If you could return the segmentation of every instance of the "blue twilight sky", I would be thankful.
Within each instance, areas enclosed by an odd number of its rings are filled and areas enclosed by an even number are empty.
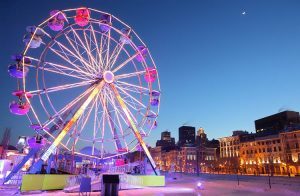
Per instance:
[[[185,123],[197,127],[204,127],[209,138],[217,138],[230,135],[232,130],[240,129],[254,132],[254,120],[277,112],[281,109],[287,109],[300,111],[300,91],[299,87],[300,57],[300,0],[294,0],[166,0],[92,0],[88,1],[68,0],[29,0],[23,1],[1,0],[0,7],[1,28],[0,35],[0,56],[1,60],[0,83],[1,94],[0,101],[0,127],[1,133],[5,127],[12,127],[12,137],[16,138],[19,135],[32,135],[33,131],[29,127],[26,117],[14,116],[8,112],[8,102],[13,99],[10,92],[16,89],[15,80],[7,75],[7,67],[10,62],[10,55],[21,51],[24,47],[22,39],[26,26],[38,24],[49,15],[50,11],[54,9],[62,9],[86,6],[109,12],[131,25],[148,46],[157,65],[160,77],[162,91],[161,110],[159,120],[159,127],[153,131],[149,142],[152,147],[160,136],[161,131],[170,130],[177,141],[178,137],[178,127]],[[15,138],[11,144],[17,143]]]

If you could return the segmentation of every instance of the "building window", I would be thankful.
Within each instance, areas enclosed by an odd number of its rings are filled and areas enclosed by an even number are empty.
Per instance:
[[[294,134],[294,138],[297,138],[297,136],[298,135]]]
[[[273,140],[273,144],[275,144],[275,142],[277,141]]]
[[[281,151],[281,147],[279,146],[278,145],[278,150]]]
[[[274,152],[278,151],[277,150],[275,146],[274,148]]]
[[[259,153],[261,153],[261,149],[259,149]]]
[[[264,142],[262,142],[262,145],[264,145]]]
[[[280,143],[280,140],[278,138],[277,143]]]
[[[263,148],[263,152],[265,152],[265,148]]]
[[[260,145],[260,142],[258,142],[258,145]]]
[[[296,147],[298,150],[299,146],[297,142],[295,145],[295,149]]]

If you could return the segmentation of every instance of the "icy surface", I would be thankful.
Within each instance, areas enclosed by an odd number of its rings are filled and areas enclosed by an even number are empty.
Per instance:
[[[178,174],[166,175],[166,187],[158,187],[128,190],[123,190],[119,192],[119,196],[130,196],[141,195],[150,196],[154,195],[156,196],[191,195],[261,195],[269,195],[276,196],[287,195],[291,196],[296,195],[300,195],[300,177],[289,178],[287,177],[271,177],[271,190],[269,186],[268,176],[239,176],[239,186],[238,184],[236,175],[218,175],[200,174],[201,177]],[[66,193],[62,191],[36,191],[24,194],[25,195],[50,195],[78,195],[78,193]],[[1,186],[0,195],[18,195],[18,191],[17,187],[9,186]],[[198,181],[202,183],[204,189],[197,190]],[[93,185],[93,190],[99,191],[100,184]],[[99,192],[94,192],[90,195],[99,195]]]

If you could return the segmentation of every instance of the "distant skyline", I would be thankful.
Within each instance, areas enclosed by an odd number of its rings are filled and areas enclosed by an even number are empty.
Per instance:
[[[68,1],[48,0],[40,1],[34,0],[20,1],[2,0],[1,5],[2,30],[0,34],[1,72],[0,123],[1,137],[5,127],[10,127],[12,131],[12,144],[16,145],[16,138],[20,135],[33,135],[34,133],[30,128],[26,116],[16,116],[9,113],[8,104],[13,98],[10,93],[16,88],[16,81],[7,74],[7,66],[11,63],[10,56],[23,50],[24,46],[22,41],[26,26],[37,25],[48,16],[50,11],[56,9],[64,9],[85,6],[109,12],[132,26],[149,48],[157,66],[160,79],[162,94],[161,105],[157,129],[153,130],[148,142],[153,147],[161,132],[168,129],[178,142],[178,128],[186,123],[197,128],[203,127],[209,139],[231,135],[233,130],[241,130],[254,131],[254,120],[271,115],[285,109],[300,111],[300,92],[299,87],[300,59],[300,0],[274,0],[270,1],[252,0],[230,0],[226,1],[206,0],[175,1],[171,0],[130,0]]]

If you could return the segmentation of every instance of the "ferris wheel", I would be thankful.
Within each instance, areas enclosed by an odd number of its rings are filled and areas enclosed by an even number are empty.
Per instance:
[[[105,159],[125,154],[140,146],[148,157],[153,168],[155,168],[155,164],[144,141],[149,135],[152,130],[156,128],[160,102],[160,87],[157,69],[148,48],[132,28],[111,14],[90,8],[81,8],[52,11],[47,19],[37,26],[30,26],[26,28],[27,32],[23,38],[25,48],[22,53],[12,56],[13,63],[8,67],[8,72],[17,82],[17,86],[13,94],[16,99],[9,104],[9,109],[13,114],[27,116],[31,128],[40,136],[45,136],[37,142],[35,138],[31,139],[32,148],[43,148],[44,152],[40,158],[45,162],[58,146],[70,151],[75,154],[100,159]],[[92,147],[90,152],[80,150],[87,146]]]

